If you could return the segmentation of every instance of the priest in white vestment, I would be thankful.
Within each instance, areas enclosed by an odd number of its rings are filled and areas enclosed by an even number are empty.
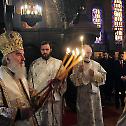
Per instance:
[[[104,84],[106,79],[106,72],[103,68],[99,63],[95,61],[90,59],[92,55],[92,48],[88,45],[84,45],[84,47],[83,48],[85,53],[84,60],[78,63],[73,69],[73,71],[71,75],[70,76],[71,79],[77,87],[77,103],[76,101],[77,109],[77,126],[104,126],[103,119],[101,102],[99,86]]]
[[[41,45],[41,51],[42,57],[39,58],[32,63],[29,70],[29,74],[28,78],[34,89],[36,89],[38,92],[45,88],[49,83],[50,81],[54,79],[58,71],[61,66],[62,61],[58,59],[51,57],[51,53],[52,49],[50,42],[46,41],[43,41]],[[53,92],[53,96],[50,97],[44,105],[36,114],[37,119],[39,123],[39,125],[44,126],[61,126],[62,124],[62,97],[64,93],[66,90],[66,83],[62,83],[60,87],[60,89],[58,89]]]

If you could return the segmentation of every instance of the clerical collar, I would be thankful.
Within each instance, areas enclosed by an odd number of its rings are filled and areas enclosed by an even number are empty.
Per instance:
[[[90,63],[90,61],[86,61],[84,60],[85,63]]]

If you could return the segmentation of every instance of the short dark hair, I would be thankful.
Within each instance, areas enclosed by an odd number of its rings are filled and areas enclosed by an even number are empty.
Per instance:
[[[41,45],[44,45],[49,44],[51,49],[52,49],[52,42],[48,41],[43,41],[42,40]]]
[[[120,59],[124,54],[125,53],[121,51],[121,52],[118,53],[118,58]]]
[[[120,50],[119,55],[124,54],[124,53],[125,52],[121,51]]]

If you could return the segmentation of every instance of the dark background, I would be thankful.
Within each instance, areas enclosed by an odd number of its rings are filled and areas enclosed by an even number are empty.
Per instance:
[[[4,13],[3,0],[0,0],[0,33],[4,30],[2,30],[4,27]]]

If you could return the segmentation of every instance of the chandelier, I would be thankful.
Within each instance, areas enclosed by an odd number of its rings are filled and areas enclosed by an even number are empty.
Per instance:
[[[22,21],[26,22],[29,26],[33,27],[36,23],[42,21],[42,7],[40,5],[36,4],[34,4],[34,3],[30,1],[29,3],[25,3],[25,4],[21,6],[21,21]]]

